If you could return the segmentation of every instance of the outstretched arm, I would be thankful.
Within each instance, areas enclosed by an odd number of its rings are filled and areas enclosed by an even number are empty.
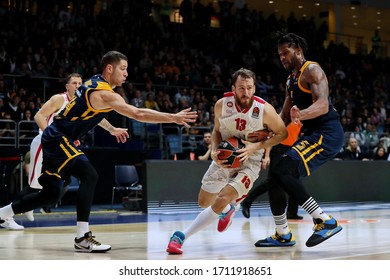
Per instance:
[[[93,103],[94,108],[105,108],[110,107],[120,114],[125,116],[136,120],[141,122],[156,123],[174,123],[188,127],[190,127],[189,123],[195,122],[197,118],[197,112],[193,111],[189,108],[183,110],[175,114],[166,113],[144,108],[138,108],[134,106],[127,104],[121,96],[108,91],[100,91],[92,93],[90,98]]]

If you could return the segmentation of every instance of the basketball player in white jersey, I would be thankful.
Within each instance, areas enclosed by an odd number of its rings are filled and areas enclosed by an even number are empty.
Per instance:
[[[30,146],[30,161],[28,178],[29,186],[20,193],[17,197],[21,197],[30,193],[40,191],[43,187],[39,184],[38,179],[41,173],[42,163],[43,158],[42,155],[41,138],[43,130],[52,123],[54,118],[59,112],[65,108],[66,104],[74,97],[75,93],[82,83],[82,78],[80,74],[76,73],[71,73],[66,80],[66,91],[52,96],[42,107],[37,113],[34,118],[39,128],[39,133],[33,140]],[[123,132],[124,129],[113,127],[107,120],[103,119],[98,125],[107,130],[111,129],[115,132],[109,132],[113,135],[117,137],[117,141],[123,143],[127,140],[128,136],[127,132]],[[11,218],[0,225],[8,229],[20,230],[24,228],[23,226],[19,225]],[[34,221],[33,210],[32,210],[25,213],[26,217],[31,221]],[[80,144],[78,140],[76,140],[78,146]]]
[[[212,135],[212,149],[211,156],[213,160],[203,178],[198,200],[199,206],[205,208],[197,217],[188,228],[183,231],[176,231],[172,236],[168,245],[167,252],[173,254],[182,254],[182,247],[184,240],[205,227],[219,219],[217,230],[222,233],[229,227],[237,205],[244,199],[251,188],[254,181],[258,178],[261,166],[261,160],[265,149],[278,144],[287,137],[287,131],[284,123],[273,107],[262,99],[255,95],[255,75],[251,70],[241,69],[232,74],[232,92],[225,93],[223,97],[216,102],[215,109],[214,129]],[[226,164],[227,160],[219,160],[217,148],[221,141],[234,136],[244,140],[245,147],[239,150],[241,166],[237,168],[232,168]],[[245,140],[253,131],[267,129],[273,132],[273,136],[261,142],[253,143]]]

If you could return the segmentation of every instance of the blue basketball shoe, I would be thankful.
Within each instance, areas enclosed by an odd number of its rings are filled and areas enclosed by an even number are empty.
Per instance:
[[[317,245],[321,243],[336,234],[342,230],[342,228],[334,218],[331,215],[329,220],[324,221],[320,219],[313,219],[314,223],[315,224],[313,228],[314,232],[307,241],[306,244],[307,247],[312,247]]]
[[[283,235],[279,235],[276,231],[275,234],[271,236],[266,238],[267,239],[258,240],[255,244],[256,247],[283,247],[292,246],[296,244],[295,238],[294,237],[291,232],[288,233]]]

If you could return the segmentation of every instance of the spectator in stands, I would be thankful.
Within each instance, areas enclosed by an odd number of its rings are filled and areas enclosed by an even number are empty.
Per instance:
[[[388,160],[389,155],[388,154],[383,147],[379,147],[376,151],[373,157],[373,160]]]
[[[31,112],[33,118],[35,115],[39,110],[36,105],[34,101],[32,100],[31,99],[28,103],[27,110],[28,108]]]
[[[356,124],[355,129],[352,133],[351,131],[350,137],[355,138],[358,142],[359,148],[360,146],[363,150],[364,153],[366,151],[365,148],[364,149],[366,142],[366,134],[360,130],[360,127],[362,126],[357,125]]]
[[[145,103],[145,108],[151,109],[153,110],[160,111],[160,109],[156,101],[155,100],[155,96],[153,94],[149,93],[147,96]]]
[[[379,141],[379,137],[378,135],[376,126],[371,123],[370,119],[369,117],[365,132],[366,140],[366,146],[372,151],[373,148],[377,145]]]
[[[5,111],[10,114],[11,119],[16,121],[19,120],[17,113],[18,105],[20,101],[20,97],[18,96],[16,92],[12,92],[8,101],[5,105]]]
[[[7,122],[1,123],[0,124],[0,143],[5,144],[10,144],[15,143],[15,139],[11,139],[16,136],[16,125],[14,125],[9,121],[12,121],[11,116],[9,112],[6,112],[4,116],[4,120]]]
[[[167,99],[163,99],[163,101],[162,105],[160,109],[161,109],[161,112],[172,113],[173,113],[173,106],[171,102]]]
[[[372,110],[370,118],[371,120],[371,124],[375,126],[376,126],[378,132],[383,132],[384,128],[385,120],[382,115],[380,111],[379,111],[377,107],[373,107]]]
[[[134,93],[134,97],[130,100],[130,104],[138,108],[143,108],[145,107],[144,102],[144,101],[141,96],[141,90],[137,89],[136,89]]]
[[[153,86],[152,81],[151,83],[150,81],[145,83],[145,87],[141,92],[141,98],[145,101],[147,100],[147,96],[150,94],[154,96],[155,96],[155,89],[154,91]]]
[[[212,160],[211,157],[211,133],[210,131],[206,131],[203,135],[203,139],[202,143],[198,145],[197,149],[195,151],[195,159],[198,160]]]
[[[0,98],[0,119],[3,119],[5,115],[4,105],[4,101],[3,98]]]
[[[14,120],[18,122],[21,120],[23,120],[25,118],[26,102],[24,100],[20,100],[17,106],[16,115],[15,113],[15,118]]]
[[[347,147],[344,150],[341,155],[341,158],[344,160],[369,160],[369,157],[361,152],[361,151],[360,147],[356,138],[350,137],[348,143]]]

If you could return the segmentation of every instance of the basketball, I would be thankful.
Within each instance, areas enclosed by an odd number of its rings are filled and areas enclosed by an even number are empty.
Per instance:
[[[222,160],[228,160],[228,162],[227,163],[231,165],[231,168],[236,168],[240,167],[241,163],[239,158],[236,156],[240,155],[235,151],[244,147],[244,145],[239,138],[233,137],[231,137],[221,142],[217,150],[221,152],[218,154],[218,158]]]
[[[259,130],[248,133],[247,137],[247,141],[254,143],[262,141],[268,139],[270,136],[270,131],[269,131],[266,129],[262,130]]]

